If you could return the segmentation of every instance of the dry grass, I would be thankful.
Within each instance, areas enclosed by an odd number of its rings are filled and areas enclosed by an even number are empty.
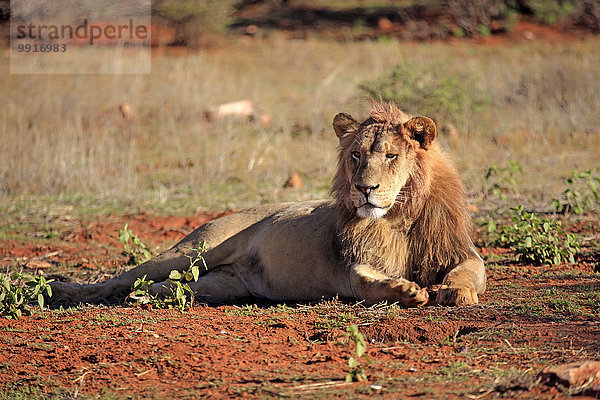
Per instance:
[[[562,181],[573,167],[582,170],[596,166],[600,155],[600,107],[596,94],[600,92],[600,40],[558,45],[540,44],[507,47],[495,46],[425,44],[417,45],[392,42],[337,43],[312,40],[291,42],[275,37],[265,41],[233,41],[218,49],[181,56],[158,55],[153,58],[152,75],[47,76],[7,75],[8,51],[0,60],[4,73],[0,83],[0,90],[4,95],[4,113],[0,123],[0,199],[5,203],[45,195],[60,202],[58,195],[81,195],[102,202],[121,200],[170,212],[189,212],[199,208],[236,208],[265,202],[326,196],[335,165],[336,139],[329,124],[339,110],[363,116],[359,84],[381,76],[403,61],[419,66],[438,62],[449,71],[465,71],[475,76],[478,87],[490,94],[493,104],[479,115],[465,116],[455,139],[444,135],[440,138],[457,163],[474,200],[483,205],[484,174],[490,164],[519,160],[525,170],[518,189],[525,202],[543,208],[564,189]],[[202,110],[213,104],[251,98],[259,112],[272,115],[272,122],[266,128],[255,122],[230,120],[211,122],[203,120]],[[289,174],[297,171],[305,181],[304,189],[280,189]],[[136,113],[135,119],[123,121],[117,112],[103,113],[129,101]],[[77,51],[71,51],[69,62],[82,62]]]

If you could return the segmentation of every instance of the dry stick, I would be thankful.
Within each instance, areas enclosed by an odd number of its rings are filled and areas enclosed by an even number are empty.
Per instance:
[[[144,372],[135,374],[137,378],[138,378],[149,373],[153,371],[153,369],[150,369]]]
[[[83,384],[85,376],[91,372],[90,370],[87,370],[87,368],[84,368],[85,372],[79,377],[73,380],[72,382],[75,383],[79,381],[79,385],[74,389],[73,397],[76,398],[78,397],[79,391]]]
[[[29,260],[42,260],[47,258],[52,257],[61,253],[62,253],[62,250],[57,250],[59,251],[54,251],[41,256],[33,257]]]
[[[512,345],[507,339],[504,339],[504,340],[509,346],[515,354],[519,354],[518,353],[514,347]]]
[[[315,390],[323,388],[338,386],[342,386],[352,384],[352,382],[327,381],[327,382],[308,384],[292,387],[284,389],[284,391],[306,391]]]
[[[86,375],[90,373],[89,369],[88,371],[87,369],[82,375],[75,379],[70,382],[75,383],[79,381],[81,385],[83,382],[83,380]]]

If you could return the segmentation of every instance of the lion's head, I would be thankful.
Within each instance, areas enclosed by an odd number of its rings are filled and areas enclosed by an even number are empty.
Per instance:
[[[361,124],[348,114],[340,113],[334,117],[333,126],[340,141],[338,167],[333,188],[339,202],[345,204],[349,211],[363,218],[378,219],[410,202],[415,193],[415,186],[422,187],[424,177],[423,173],[425,154],[430,148],[436,136],[436,125],[431,119],[423,116],[411,117],[402,112],[392,103],[373,103],[369,118]]]

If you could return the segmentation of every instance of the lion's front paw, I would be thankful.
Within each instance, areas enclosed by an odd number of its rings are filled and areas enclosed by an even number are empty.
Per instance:
[[[410,307],[421,306],[426,304],[429,299],[429,295],[427,290],[419,287],[420,286],[413,282],[406,283],[402,283],[399,288],[402,293],[402,297],[401,302],[405,305]]]
[[[474,304],[478,304],[478,297],[477,292],[474,287],[449,285],[442,285],[438,292],[436,299],[437,304],[448,306]]]

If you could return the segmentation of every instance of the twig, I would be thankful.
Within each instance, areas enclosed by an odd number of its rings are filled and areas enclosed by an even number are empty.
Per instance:
[[[318,383],[308,384],[292,387],[284,389],[284,391],[304,391],[317,390],[323,388],[342,386],[352,384],[352,382],[329,381],[325,382]]]
[[[62,253],[62,250],[57,250],[59,251],[54,251],[46,254],[44,255],[33,257],[29,260],[41,260],[52,257],[61,253]]]
[[[79,381],[79,382],[81,386],[83,384],[83,380],[86,375],[90,373],[90,372],[88,369],[87,371],[82,374],[82,375],[77,378],[73,380],[72,379],[72,383],[75,383]]]
[[[382,351],[392,350],[397,349],[406,348],[403,346],[395,346],[391,347],[388,347],[380,349]]]
[[[146,371],[141,373],[135,374],[137,378],[138,378],[151,372],[155,370],[152,369],[150,369]]]
[[[504,339],[504,340],[509,346],[515,354],[519,354],[518,353],[514,347],[512,345],[507,339]]]

